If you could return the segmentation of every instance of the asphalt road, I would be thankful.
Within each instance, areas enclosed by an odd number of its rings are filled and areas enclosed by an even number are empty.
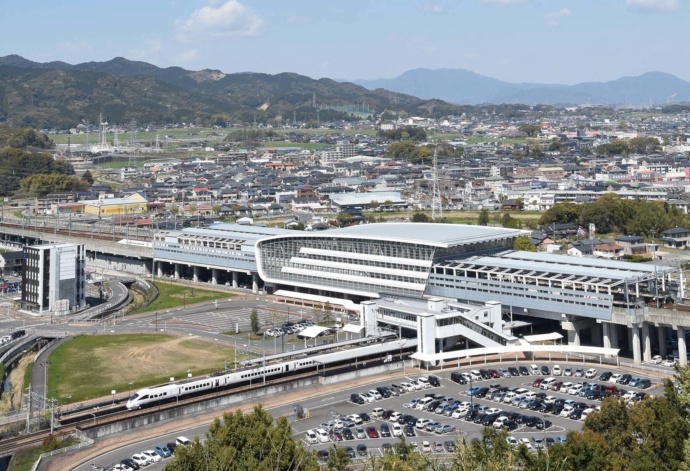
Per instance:
[[[416,442],[420,447],[425,439],[431,443],[448,440],[469,439],[481,436],[483,427],[477,424],[441,416],[430,412],[405,408],[404,404],[415,398],[420,398],[429,393],[441,394],[462,401],[471,401],[466,392],[470,385],[459,385],[450,381],[450,370],[434,374],[441,379],[441,387],[412,392],[359,406],[349,401],[350,395],[355,392],[364,392],[361,388],[350,388],[346,382],[340,392],[306,399],[298,404],[310,412],[310,418],[299,421],[291,420],[295,439],[304,439],[307,430],[316,428],[340,415],[358,414],[364,412],[371,414],[373,408],[379,407],[413,415],[418,418],[426,418],[456,426],[458,432],[441,436],[428,432],[418,431],[418,436],[406,438],[407,442]],[[546,432],[523,426],[509,433],[516,438],[555,437],[565,436],[568,431],[581,429],[582,422],[547,414],[522,409],[503,403],[498,403],[485,399],[473,398],[473,402],[507,411],[515,411],[549,420],[553,424]],[[172,434],[163,435],[155,439],[142,441],[105,454],[92,462],[85,463],[75,469],[81,471],[89,471],[94,463],[102,467],[111,466],[120,460],[147,449],[152,449],[159,444],[174,441],[175,437],[183,435],[191,439],[197,435],[203,437],[209,427],[205,425]],[[531,391],[542,391],[532,387],[532,383],[538,376],[522,376],[473,382],[477,387],[497,383],[509,387],[523,387]],[[395,444],[398,439],[391,437],[373,439],[357,439],[338,442],[338,446],[348,446],[356,449],[358,444],[366,444],[369,453],[380,455],[383,443]],[[549,395],[564,399],[572,399],[599,406],[599,401],[587,400],[559,392],[548,391]],[[268,410],[275,416],[292,414],[294,404]],[[397,379],[370,385],[368,389],[417,378],[403,375]],[[657,384],[644,391],[648,394],[661,395],[663,391],[656,378],[649,378]],[[328,449],[335,445],[331,442],[308,445],[305,441],[306,446],[316,450]],[[387,421],[375,419],[362,427],[374,427],[380,432],[381,425]],[[558,380],[577,382],[584,381],[603,383],[601,381],[562,377]],[[150,470],[164,470],[166,460],[146,468]],[[623,372],[612,368],[598,368],[600,374],[604,371]],[[636,388],[621,386],[624,390],[641,391]],[[575,363],[560,363],[564,366],[578,367]],[[512,366],[516,363],[502,363],[501,367]],[[470,371],[470,367],[451,371]],[[495,364],[488,367],[499,367]],[[638,375],[645,378],[650,376]]]

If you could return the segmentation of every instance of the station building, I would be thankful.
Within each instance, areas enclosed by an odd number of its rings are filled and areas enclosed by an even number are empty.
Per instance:
[[[373,328],[372,318],[376,324],[416,333],[422,340],[419,347],[429,353],[471,345],[488,346],[509,344],[522,334],[562,331],[570,345],[615,348],[630,352],[637,363],[650,359],[655,350],[665,356],[668,346],[676,342],[681,363],[686,360],[685,327],[690,327],[690,315],[678,304],[685,296],[682,272],[672,267],[513,250],[515,239],[529,231],[479,226],[411,223],[387,223],[362,225],[320,232],[308,232],[219,224],[207,229],[192,229],[158,234],[154,243],[154,256],[161,276],[173,266],[175,277],[188,269],[196,279],[210,272],[211,282],[222,283],[224,277],[231,277],[234,286],[239,275],[251,278],[253,288],[284,296],[346,299],[362,307],[362,322]],[[492,312],[501,311],[501,326],[493,316],[475,318],[474,310]],[[443,329],[446,316],[455,319],[452,329]]]

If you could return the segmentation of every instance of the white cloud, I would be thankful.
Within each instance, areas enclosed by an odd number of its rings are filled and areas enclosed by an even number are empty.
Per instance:
[[[176,21],[175,26],[180,36],[184,38],[216,37],[235,36],[254,36],[258,34],[264,24],[263,20],[237,0],[228,0],[222,3],[218,0],[210,0],[208,5],[194,12],[188,19]]]
[[[557,26],[561,20],[570,16],[571,14],[570,9],[565,8],[561,10],[556,12],[550,12],[545,14],[545,18],[550,26]]]
[[[504,5],[521,4],[526,2],[526,0],[480,0],[480,3],[487,4],[497,4]]]
[[[627,0],[627,5],[629,9],[644,11],[653,11],[667,13],[676,11],[680,9],[680,0]]]
[[[152,60],[156,57],[162,52],[164,43],[162,40],[156,39],[146,39],[141,44],[134,48],[129,51],[129,57],[138,60]]]
[[[176,60],[180,62],[185,63],[193,62],[199,59],[199,52],[195,49],[188,49],[190,50],[185,50],[178,53],[175,57]]]

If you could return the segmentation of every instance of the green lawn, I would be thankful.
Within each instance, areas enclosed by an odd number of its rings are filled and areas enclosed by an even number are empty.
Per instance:
[[[63,343],[51,354],[48,375],[48,385],[49,397],[56,397],[62,404],[76,402],[110,395],[112,389],[119,393],[168,382],[170,377],[183,379],[189,370],[195,377],[224,369],[225,361],[234,361],[235,349],[181,337],[157,334],[119,334],[115,335],[84,335]]]
[[[313,143],[289,142],[281,142],[265,141],[261,144],[266,148],[298,147],[302,149],[311,150],[318,150],[329,146],[329,144]]]
[[[197,288],[175,284],[171,284],[159,281],[154,284],[159,289],[159,294],[156,300],[144,310],[138,312],[150,312],[204,302],[220,299],[233,297],[233,294]]]

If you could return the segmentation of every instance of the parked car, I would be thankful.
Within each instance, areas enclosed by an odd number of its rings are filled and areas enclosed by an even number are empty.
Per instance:
[[[562,375],[562,370],[560,366],[561,365],[554,365],[552,369],[552,375],[557,376]]]

